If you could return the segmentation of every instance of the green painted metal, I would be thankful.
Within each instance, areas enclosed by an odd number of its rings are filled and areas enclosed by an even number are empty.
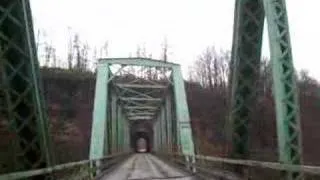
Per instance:
[[[256,80],[259,74],[259,68],[261,52],[262,36],[265,15],[266,15],[269,29],[269,37],[274,85],[274,96],[276,104],[277,124],[278,130],[279,158],[280,162],[291,164],[300,164],[302,160],[299,114],[299,110],[297,94],[297,88],[295,82],[294,69],[292,61],[292,57],[286,7],[284,0],[276,0],[272,1],[266,0],[236,0],[233,47],[232,56],[232,90],[231,115],[233,151],[231,155],[235,158],[248,158],[248,124],[251,120],[251,111],[255,104],[255,94]],[[303,179],[303,174],[286,172],[286,179]]]
[[[158,110],[158,107],[150,106],[125,106],[124,109],[132,109],[147,110]]]
[[[53,165],[53,159],[48,128],[48,117],[45,108],[44,98],[42,93],[41,80],[39,73],[39,65],[37,59],[37,55],[34,36],[32,17],[30,5],[28,0],[11,0],[9,1],[0,1],[0,72],[2,76],[3,85],[0,89],[5,97],[5,110],[8,116],[8,123],[16,138],[18,149],[15,150],[18,154],[11,160],[16,162],[12,170],[23,170],[39,168],[43,168],[47,166]]]
[[[111,134],[112,139],[111,150],[112,154],[115,153],[116,153],[117,136],[117,97],[115,93],[113,91],[111,94],[111,128],[112,136]]]
[[[153,116],[156,114],[153,112],[137,112],[133,113],[127,113],[128,116]]]
[[[109,70],[108,65],[98,65],[97,70],[97,74],[95,94],[94,107],[93,115],[92,132],[91,137],[90,154],[89,158],[91,159],[95,159],[100,158],[106,155],[106,151],[108,150],[108,142],[105,140],[107,139],[106,134],[108,128],[107,125],[107,121],[108,117],[107,113],[108,99],[108,85],[107,81],[109,76]]]
[[[178,132],[179,138],[179,142],[182,149],[182,153],[188,155],[194,155],[194,145],[192,135],[189,113],[186,96],[184,82],[182,75],[180,66],[174,66],[173,69],[172,73],[173,81],[174,85],[173,86],[175,103],[176,115],[177,123],[177,127],[176,131]]]
[[[145,98],[131,97],[120,97],[121,100],[126,101],[162,101],[162,98]]]
[[[174,66],[178,66],[178,64],[167,62],[162,61],[160,60],[156,60],[148,58],[102,58],[104,59],[99,59],[99,63],[104,64],[104,63],[109,64],[115,64],[128,65],[152,67],[165,67],[170,68]]]
[[[153,118],[153,116],[134,116],[130,117],[129,115],[128,120],[152,120]]]
[[[279,158],[280,162],[288,164],[302,164],[302,145],[300,123],[299,109],[297,87],[296,83],[295,70],[293,65],[288,20],[285,0],[277,0],[271,1],[263,0],[268,24],[270,48],[273,74],[274,88],[274,95],[276,107],[277,128],[278,138]],[[286,179],[303,179],[303,173],[296,173],[286,172]]]
[[[161,136],[160,123],[158,120],[156,123],[156,150],[159,151],[161,150]]]
[[[171,99],[171,95],[172,94],[168,93],[165,100],[165,110],[166,126],[167,142],[167,148],[170,153],[172,150],[172,130],[171,132],[172,128],[172,114]]]
[[[117,83],[116,86],[124,88],[131,88],[146,89],[164,89],[168,87],[164,85],[154,85],[142,84],[144,85],[138,84],[131,84]]]
[[[232,59],[233,65],[232,70],[233,74],[232,81],[232,88],[231,111],[230,118],[232,129],[232,157],[237,158],[248,158],[248,124],[251,120],[251,110],[253,109],[255,101],[256,87],[257,80],[259,73],[262,40],[262,36],[264,21],[264,13],[262,1],[258,0],[237,0],[236,3],[235,13],[234,32],[232,55]]]
[[[125,138],[125,144],[124,142],[125,146],[125,151],[130,151],[130,136],[129,123],[127,119],[125,119],[124,123],[125,121],[125,136],[124,140]]]
[[[161,129],[162,133],[162,147],[164,151],[167,151],[168,150],[167,143],[168,145],[167,140],[167,125],[165,113],[165,108],[163,105],[160,112],[160,117],[162,124],[160,125],[162,125]]]
[[[158,151],[158,130],[157,123],[156,121],[153,125],[153,149],[154,151]]]
[[[118,113],[117,118],[118,132],[117,130],[118,136],[117,134],[118,140],[118,152],[122,152],[123,151],[123,147],[124,141],[123,143],[124,135],[123,137],[124,133],[123,131],[124,131],[123,125],[124,126],[123,119],[122,115],[123,117],[122,111],[120,106],[118,104],[117,113]]]

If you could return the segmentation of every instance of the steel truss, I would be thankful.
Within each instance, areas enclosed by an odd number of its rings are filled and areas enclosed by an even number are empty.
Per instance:
[[[285,0],[236,0],[233,44],[232,55],[232,97],[230,120],[233,128],[232,133],[233,147],[232,156],[235,158],[248,158],[248,124],[251,120],[251,111],[254,106],[255,100],[255,93],[256,83],[259,73],[263,27],[265,17],[267,18],[273,76],[274,96],[276,108],[276,112],[279,156],[279,161],[288,164],[302,164],[302,153],[301,136],[297,90],[295,79],[290,40],[289,28]],[[285,172],[286,179],[303,179],[303,175],[299,173]]]
[[[28,0],[4,0],[0,2],[0,65],[1,81],[0,94],[3,94],[5,103],[3,108],[8,120],[8,127],[15,136],[16,145],[14,161],[15,162],[12,171],[42,168],[53,165],[53,160],[52,156],[48,130],[48,117],[45,108],[44,99],[42,91],[37,58],[30,5]]]
[[[153,125],[153,141],[153,150],[157,152],[180,152],[187,155],[194,155],[194,148],[190,124],[190,120],[186,96],[185,89],[180,66],[176,64],[144,58],[113,58],[111,59],[100,59],[97,68],[97,73],[95,99],[94,107],[92,131],[90,151],[90,159],[97,159],[112,153],[116,153],[130,150],[130,128],[133,127],[133,123],[142,122],[151,122]],[[180,151],[173,148],[175,144]],[[175,114],[175,121],[171,116]]]

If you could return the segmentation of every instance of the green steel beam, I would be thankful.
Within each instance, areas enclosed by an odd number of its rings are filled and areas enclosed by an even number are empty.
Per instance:
[[[158,121],[156,121],[153,125],[153,133],[154,131],[153,136],[153,149],[154,151],[158,151],[158,144],[159,146],[158,137],[158,130],[159,132],[157,125]]]
[[[191,128],[190,121],[189,112],[186,95],[185,88],[180,66],[175,66],[172,73],[173,81],[174,85],[173,86],[174,93],[175,105],[177,124],[177,129],[179,137],[179,141],[182,151],[183,154],[188,155],[194,155],[194,146]]]
[[[166,97],[165,104],[165,109],[166,123],[166,127],[167,141],[168,151],[171,152],[172,150],[172,131],[171,133],[172,125],[172,114],[171,99],[171,95],[169,92]]]
[[[157,124],[156,128],[157,130],[157,151],[160,151],[161,149],[161,132],[160,125],[160,121],[157,121],[156,125]]]
[[[99,64],[118,64],[127,65],[140,66],[157,67],[165,67],[170,68],[175,66],[179,66],[177,64],[166,62],[160,60],[156,60],[148,58],[102,58],[104,59],[99,59]]]
[[[120,103],[124,106],[149,106],[149,105],[153,106],[157,106],[158,103],[159,105],[159,102],[155,101],[156,102],[152,101],[120,101]]]
[[[166,123],[167,125],[165,113],[165,108],[164,105],[161,109],[160,113],[159,117],[160,115],[160,119],[162,123],[161,125],[162,125],[161,129],[162,133],[162,145],[163,151],[166,150],[166,151],[168,150],[167,143],[167,131],[166,126],[167,128]]]
[[[129,150],[130,146],[130,135],[129,124],[127,119],[126,118],[124,122],[125,122],[124,128],[125,126],[125,130],[124,133],[125,131],[125,136],[124,141],[125,139],[124,143],[125,147],[125,151],[129,151],[130,149]]]
[[[118,120],[117,118],[118,126],[118,133],[117,138],[118,136],[118,143],[120,144],[118,144],[120,152],[123,152],[124,138],[124,129],[123,125],[124,127],[123,119],[124,121],[123,116],[122,110],[120,105],[119,104],[117,109],[118,117],[117,115]]]
[[[156,114],[153,112],[154,113],[150,112],[138,112],[134,113],[127,113],[127,116],[153,116]]]
[[[145,113],[143,112],[150,113],[155,113],[157,109],[126,109],[126,111],[124,111],[128,114],[133,113]]]
[[[122,88],[129,88],[144,89],[164,89],[168,87],[169,86],[161,85],[155,85],[139,84],[130,84],[116,83],[115,85]]]
[[[261,0],[237,0],[235,10],[234,34],[233,36],[232,59],[231,73],[233,73],[231,77],[232,82],[230,124],[232,128],[232,132],[230,132],[232,140],[232,149],[231,156],[234,158],[242,158],[244,159],[248,157],[248,124],[251,120],[251,111],[254,107],[255,99],[257,79],[259,75],[262,37],[264,22],[264,14],[263,5]],[[240,168],[239,171],[243,171]]]
[[[117,70],[117,72],[113,74],[111,72],[110,67],[109,65],[109,70],[111,78],[110,76],[107,82],[108,83],[112,81],[126,66],[123,66]]]
[[[112,137],[111,143],[112,141],[111,147],[111,151],[112,153],[116,153],[116,148],[117,140],[117,136],[116,138],[117,132],[116,133],[117,129],[116,130],[117,123],[117,97],[115,93],[116,92],[111,92],[111,131],[112,133],[111,137]]]
[[[279,161],[286,164],[302,164],[302,146],[301,133],[299,109],[298,97],[295,73],[292,56],[288,20],[285,0],[272,0],[274,1],[263,0],[268,24],[270,49],[274,84],[274,94],[276,110],[278,141],[279,157]],[[303,173],[297,173],[287,172],[284,177],[289,180],[294,180],[303,179]]]
[[[155,110],[160,109],[158,107],[150,106],[125,106],[123,107],[124,109],[135,110],[135,109],[142,110]]]
[[[89,158],[92,159],[96,159],[101,158],[106,155],[105,152],[107,151],[108,147],[107,148],[108,142],[106,142],[107,136],[106,138],[107,133],[106,133],[109,128],[107,126],[107,122],[108,114],[107,116],[108,98],[108,85],[107,81],[109,74],[109,70],[108,66],[109,65],[105,66],[98,65],[97,70],[97,75],[95,93],[92,128],[91,141],[90,150],[90,154]]]
[[[10,128],[16,136],[17,144],[19,147],[16,151],[16,156],[11,160],[17,162],[13,170],[26,170],[38,168],[42,168],[53,165],[53,159],[49,134],[48,117],[45,108],[45,104],[41,85],[41,79],[39,73],[39,66],[38,62],[33,28],[32,15],[29,0],[12,0],[8,1],[0,1],[0,71],[4,85],[1,87],[0,91],[4,91],[6,110]],[[45,177],[38,177],[39,179]]]
[[[232,57],[232,98],[231,104],[232,108],[230,120],[233,128],[232,136],[233,142],[233,157],[238,158],[248,158],[248,124],[251,120],[251,109],[253,109],[255,101],[255,92],[256,82],[259,72],[262,38],[262,34],[265,14],[267,18],[273,75],[277,120],[279,151],[279,160],[284,163],[291,164],[300,164],[302,160],[301,136],[297,90],[292,59],[288,21],[285,0],[237,0],[236,2],[235,15],[235,21]],[[286,179],[303,179],[302,173],[293,173],[287,172],[285,175]]]
[[[128,120],[151,120],[155,117],[151,116],[131,116],[133,117],[128,117]]]
[[[162,140],[163,133],[162,124],[161,117],[161,113],[157,115],[156,120],[158,123],[158,128],[157,126],[159,133],[158,132],[159,137],[158,135],[159,143],[159,151],[162,151],[163,149],[162,150],[163,146],[163,140],[162,142],[163,138]]]
[[[146,93],[139,92],[139,91],[128,88],[122,87],[118,87],[122,90],[119,91],[121,91],[119,95],[120,96],[124,96],[125,93],[130,92],[136,95],[137,96],[139,96],[149,98],[154,98]]]
[[[120,97],[120,100],[125,101],[160,101],[161,103],[162,99],[163,98],[145,98],[131,97]]]

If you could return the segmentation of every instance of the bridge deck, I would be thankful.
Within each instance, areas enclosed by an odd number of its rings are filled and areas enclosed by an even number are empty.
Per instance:
[[[197,180],[193,175],[189,174],[167,164],[158,158],[150,154],[135,154],[118,167],[118,168],[101,178],[103,180],[142,180],[146,179],[151,180],[168,179],[172,180],[176,179],[183,180]]]

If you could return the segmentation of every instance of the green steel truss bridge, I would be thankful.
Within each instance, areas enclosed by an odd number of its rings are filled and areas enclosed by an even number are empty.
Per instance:
[[[231,98],[229,116],[229,122],[231,149],[227,157],[213,157],[196,154],[184,84],[180,65],[172,63],[143,58],[120,58],[100,59],[97,66],[95,94],[90,149],[87,160],[62,164],[57,164],[53,155],[49,124],[49,118],[44,97],[37,58],[31,11],[29,0],[0,0],[0,70],[1,74],[0,89],[1,111],[5,113],[6,125],[14,137],[16,150],[12,158],[13,170],[0,175],[0,180],[15,179],[110,179],[105,177],[113,173],[113,179],[121,179],[119,175],[127,173],[124,169],[116,171],[121,163],[134,164],[152,169],[155,174],[165,174],[176,168],[183,171],[182,175],[189,174],[191,178],[210,177],[214,179],[250,179],[248,172],[254,169],[261,169],[277,175],[274,179],[298,180],[305,179],[318,179],[320,174],[320,167],[303,165],[302,156],[302,147],[299,114],[299,106],[294,71],[290,40],[288,21],[285,0],[235,0],[234,30],[232,52],[232,70],[229,81],[231,85]],[[271,55],[278,144],[278,162],[270,162],[254,161],[249,159],[248,142],[248,123],[253,120],[249,112],[255,101],[254,94],[261,56],[261,47],[264,22],[265,17],[267,21]],[[148,150],[153,154],[135,155],[132,149],[132,145],[140,136],[147,140]],[[156,77],[150,79],[146,78],[150,69],[156,71]],[[134,75],[127,72],[130,67],[139,72]]]

